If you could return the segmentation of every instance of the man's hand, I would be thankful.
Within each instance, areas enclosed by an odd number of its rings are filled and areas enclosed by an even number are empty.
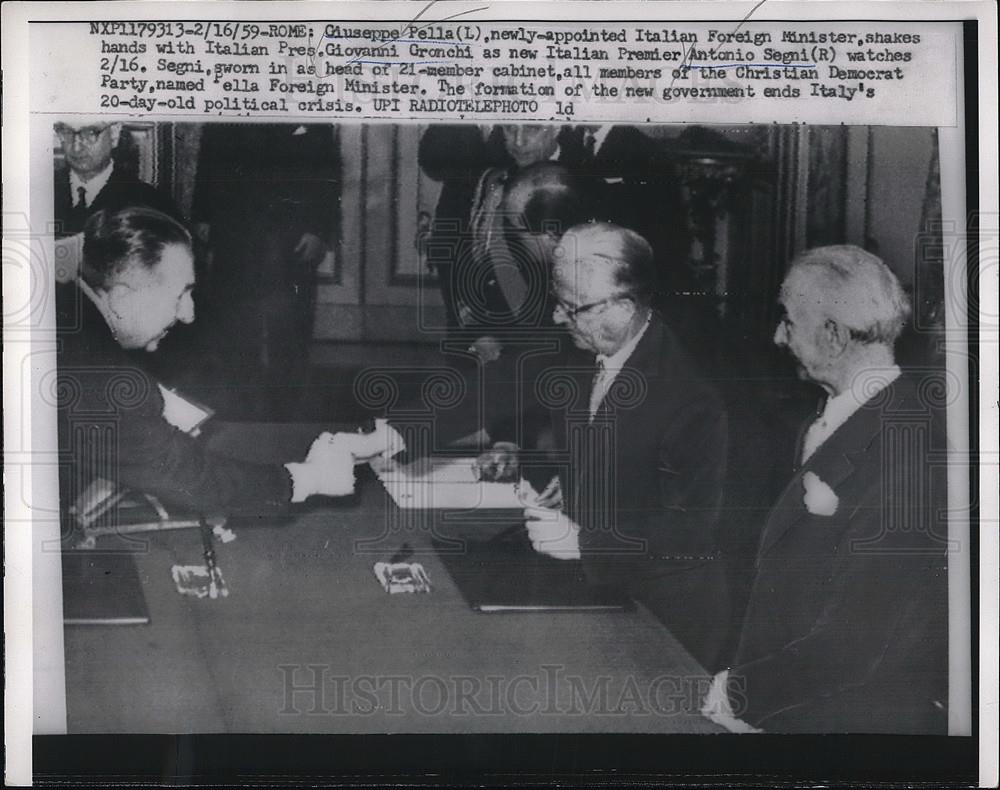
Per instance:
[[[314,234],[307,232],[302,235],[294,249],[295,255],[304,263],[310,265],[318,265],[326,253],[327,247],[325,243],[321,238]]]
[[[736,717],[730,702],[727,689],[729,678],[729,669],[717,673],[713,678],[711,685],[701,708],[702,715],[731,732],[739,734],[758,733],[762,731]]]
[[[339,458],[345,454],[351,456],[351,449],[338,434],[323,432],[317,436],[312,443],[303,463],[321,463],[328,462],[335,457]]]
[[[492,449],[480,455],[474,462],[474,468],[478,479],[487,482],[516,482],[519,476],[519,463],[518,456],[519,448],[515,444],[507,442],[497,442]]]
[[[342,496],[353,494],[355,485],[354,466],[354,456],[349,445],[339,436],[325,431],[314,440],[303,463],[290,463],[285,465],[292,478],[293,486],[292,502],[301,502],[313,495]]]
[[[524,511],[528,535],[534,549],[538,552],[558,559],[569,560],[578,560],[581,556],[579,541],[580,526],[560,511],[539,507],[527,507]]]
[[[538,507],[553,510],[561,510],[563,506],[563,499],[560,478],[555,474],[540,493],[536,491],[529,481],[523,478],[520,482],[521,503],[529,507]]]
[[[355,463],[369,462],[377,458],[389,459],[406,449],[405,441],[397,431],[389,425],[387,419],[375,419],[375,429],[370,433],[338,433],[334,435],[337,440],[343,442],[353,455]]]

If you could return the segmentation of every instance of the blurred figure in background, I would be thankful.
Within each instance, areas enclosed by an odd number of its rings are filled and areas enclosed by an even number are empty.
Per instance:
[[[203,338],[217,356],[225,380],[259,381],[271,395],[261,401],[262,417],[281,408],[288,398],[282,387],[302,380],[306,373],[308,347],[312,332],[316,287],[316,269],[334,245],[339,233],[340,168],[335,126],[327,124],[205,124],[201,143],[192,212],[195,230],[211,251],[204,298],[216,320]]]
[[[637,126],[604,124],[572,127],[560,135],[561,162],[572,168],[576,174],[593,179],[597,189],[594,202],[598,208],[596,218],[635,231],[649,242],[653,249],[657,275],[657,292],[661,295],[670,290],[688,258],[691,241],[687,209],[680,180],[663,142],[648,135]]]
[[[426,174],[444,183],[427,243],[429,265],[433,267],[440,285],[450,328],[475,332],[512,324],[511,289],[516,293],[520,285],[515,267],[509,267],[509,254],[505,246],[502,206],[507,183],[518,170],[538,162],[559,161],[561,127],[552,125],[511,124],[496,126],[487,136],[476,126],[430,126],[420,141],[419,161]]]
[[[490,394],[485,403],[485,425],[490,436],[512,436],[519,432],[533,434],[548,412],[538,401],[536,383],[546,370],[568,366],[575,352],[567,332],[553,320],[556,305],[553,294],[552,274],[558,246],[563,235],[569,228],[587,222],[592,216],[593,185],[557,163],[547,161],[535,163],[517,171],[506,183],[499,216],[504,245],[502,257],[492,258],[494,266],[506,266],[516,287],[510,287],[507,319],[473,341],[473,348],[484,363],[495,363],[488,373],[499,386],[487,390]]]
[[[494,135],[487,138],[478,125],[433,124],[425,130],[419,142],[418,161],[421,168],[428,177],[442,184],[437,204],[425,241],[429,266],[436,276],[446,311],[447,327],[457,329],[460,323],[453,283],[459,247],[467,239],[470,217],[477,186],[484,170],[509,165],[509,158],[500,139]]]

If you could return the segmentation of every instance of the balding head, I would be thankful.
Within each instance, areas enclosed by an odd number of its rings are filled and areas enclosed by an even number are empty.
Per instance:
[[[564,235],[556,252],[557,261],[571,261],[583,269],[607,269],[617,289],[628,294],[637,303],[648,306],[654,296],[656,277],[652,247],[644,238],[630,229],[604,222],[595,222],[573,227]]]
[[[571,228],[563,236],[556,250],[553,281],[557,305],[554,318],[557,323],[567,326],[575,343],[580,347],[605,355],[612,355],[645,324],[653,291],[654,276],[652,251],[647,241],[633,231],[607,223],[590,223]]]

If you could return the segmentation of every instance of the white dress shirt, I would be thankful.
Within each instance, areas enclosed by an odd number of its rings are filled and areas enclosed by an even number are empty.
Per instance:
[[[653,313],[649,313],[642,328],[616,352],[609,356],[598,354],[596,358],[598,369],[595,375],[589,402],[590,421],[593,421],[600,406],[606,396],[619,372],[624,366],[647,330]]]
[[[593,148],[593,152],[595,155],[599,152],[612,128],[610,124],[605,124],[593,129],[588,129],[585,136],[592,138],[594,142]]]
[[[827,400],[823,412],[812,424],[807,431],[803,444],[801,464],[805,464],[808,460],[830,436],[867,402],[893,383],[899,376],[901,372],[898,366],[887,368],[875,368],[862,371],[853,380],[850,388]]]
[[[70,170],[70,186],[72,203],[75,207],[79,201],[79,191],[81,187],[85,190],[84,205],[89,208],[96,197],[106,185],[113,171],[114,164],[110,162],[105,169],[86,182],[74,171]]]

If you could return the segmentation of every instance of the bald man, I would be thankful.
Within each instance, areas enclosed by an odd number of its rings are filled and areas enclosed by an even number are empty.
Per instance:
[[[589,223],[569,229],[559,241],[552,276],[555,320],[579,350],[581,361],[567,368],[551,368],[535,380],[538,398],[550,407],[550,453],[558,471],[562,508],[554,500],[526,512],[528,534],[537,551],[568,562],[580,562],[592,582],[622,589],[646,605],[705,668],[715,669],[727,630],[729,603],[716,540],[726,462],[728,430],[725,409],[713,386],[702,377],[677,338],[651,306],[656,271],[649,243],[632,230],[605,223]]]

